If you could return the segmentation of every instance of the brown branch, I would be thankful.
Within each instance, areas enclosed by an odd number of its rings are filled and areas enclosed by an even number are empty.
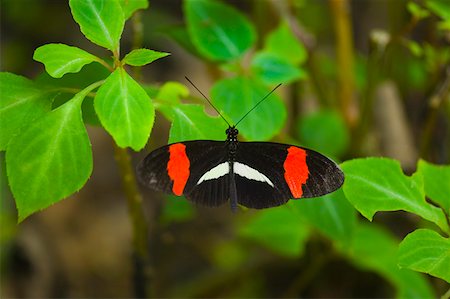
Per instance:
[[[318,97],[320,104],[324,106],[331,106],[333,102],[333,96],[328,85],[327,86],[326,80],[320,70],[318,65],[316,43],[315,37],[311,34],[299,23],[298,19],[293,12],[291,12],[287,1],[272,0],[272,5],[277,11],[281,19],[286,20],[290,28],[294,34],[296,36],[306,49],[308,54],[308,58],[305,65],[309,72],[312,85],[314,88]]]
[[[144,214],[141,194],[136,180],[135,173],[128,150],[120,147],[114,143],[115,158],[118,164],[125,193],[131,221],[133,238],[132,242],[133,248],[133,257],[134,275],[133,279],[134,287],[134,297],[141,298],[148,298],[152,293],[150,254],[149,243],[149,231],[147,222]],[[143,27],[140,12],[135,12],[132,18],[133,32],[133,48],[138,48],[142,47],[143,35]],[[119,48],[114,53],[115,66],[118,67],[120,63],[119,58]],[[141,69],[137,66],[133,71],[136,80],[141,77]]]
[[[329,0],[330,5],[335,25],[337,49],[337,59],[338,81],[339,86],[338,93],[338,97],[342,114],[351,128],[355,127],[357,120],[355,97],[354,62],[353,40],[352,33],[352,27],[350,13],[350,5],[348,0]]]
[[[133,242],[134,274],[135,297],[144,298],[148,297],[151,284],[150,283],[150,273],[148,231],[148,226],[143,212],[142,197],[139,191],[131,161],[130,156],[127,149],[121,148],[114,143],[115,158],[118,164],[125,193],[126,197],[133,230]]]
[[[133,32],[132,48],[134,49],[138,49],[142,47],[143,43],[144,35],[142,19],[142,15],[141,11],[136,11],[133,15],[131,19],[131,21]],[[133,76],[136,81],[140,82],[142,79],[142,74],[141,67],[134,67],[133,70]]]
[[[423,134],[420,149],[420,156],[425,157],[428,155],[431,143],[431,139],[436,123],[438,115],[439,110],[443,105],[445,101],[450,101],[450,64],[445,69],[445,73],[444,78],[442,82],[438,87],[435,93],[430,97],[429,102],[429,106],[430,110],[427,117]]]

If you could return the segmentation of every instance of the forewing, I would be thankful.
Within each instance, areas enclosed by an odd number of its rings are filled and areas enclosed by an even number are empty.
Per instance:
[[[173,182],[169,179],[167,167],[169,159],[169,148],[170,144],[156,149],[151,152],[138,164],[136,169],[137,175],[138,180],[144,185],[149,188],[157,191],[161,191],[167,193],[172,193],[172,188]]]
[[[337,164],[333,161],[325,156],[315,151],[309,149],[305,149],[307,153],[307,162],[309,174],[307,182],[303,187],[303,196],[300,198],[308,198],[321,196],[333,192],[341,187],[344,182],[344,174]]]

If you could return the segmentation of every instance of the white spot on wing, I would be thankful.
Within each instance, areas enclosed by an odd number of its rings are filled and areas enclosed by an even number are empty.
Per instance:
[[[242,177],[253,180],[267,183],[268,184],[273,187],[274,187],[273,183],[271,182],[269,178],[255,169],[252,168],[244,164],[238,162],[234,162],[234,167],[233,165],[234,172]]]
[[[197,183],[197,185],[198,185],[204,181],[208,180],[217,179],[229,173],[230,171],[228,162],[224,162],[220,164],[211,169],[205,173],[204,174],[199,180]]]

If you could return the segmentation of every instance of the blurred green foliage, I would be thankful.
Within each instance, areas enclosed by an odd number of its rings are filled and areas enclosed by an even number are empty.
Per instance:
[[[337,111],[325,110],[310,114],[298,120],[298,134],[299,138],[305,146],[313,149],[331,157],[341,157],[348,149],[350,139],[348,129],[342,116]]]

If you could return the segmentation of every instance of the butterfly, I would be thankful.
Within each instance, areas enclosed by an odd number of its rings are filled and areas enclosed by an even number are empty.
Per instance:
[[[250,110],[234,125],[230,125],[204,94],[187,78],[186,78],[205,98],[228,124],[225,141],[203,140],[196,140],[179,142],[167,145],[154,150],[137,165],[137,174],[140,182],[151,189],[179,196],[185,196],[188,200],[200,205],[214,207],[220,206],[228,202],[233,212],[240,205],[250,208],[259,209],[273,207],[284,204],[291,199],[317,197],[333,192],[341,187],[344,181],[344,174],[337,164],[325,156],[313,150],[293,145],[269,142],[243,142],[238,140],[238,132],[237,126],[239,122],[275,91],[281,84],[276,87]]]

